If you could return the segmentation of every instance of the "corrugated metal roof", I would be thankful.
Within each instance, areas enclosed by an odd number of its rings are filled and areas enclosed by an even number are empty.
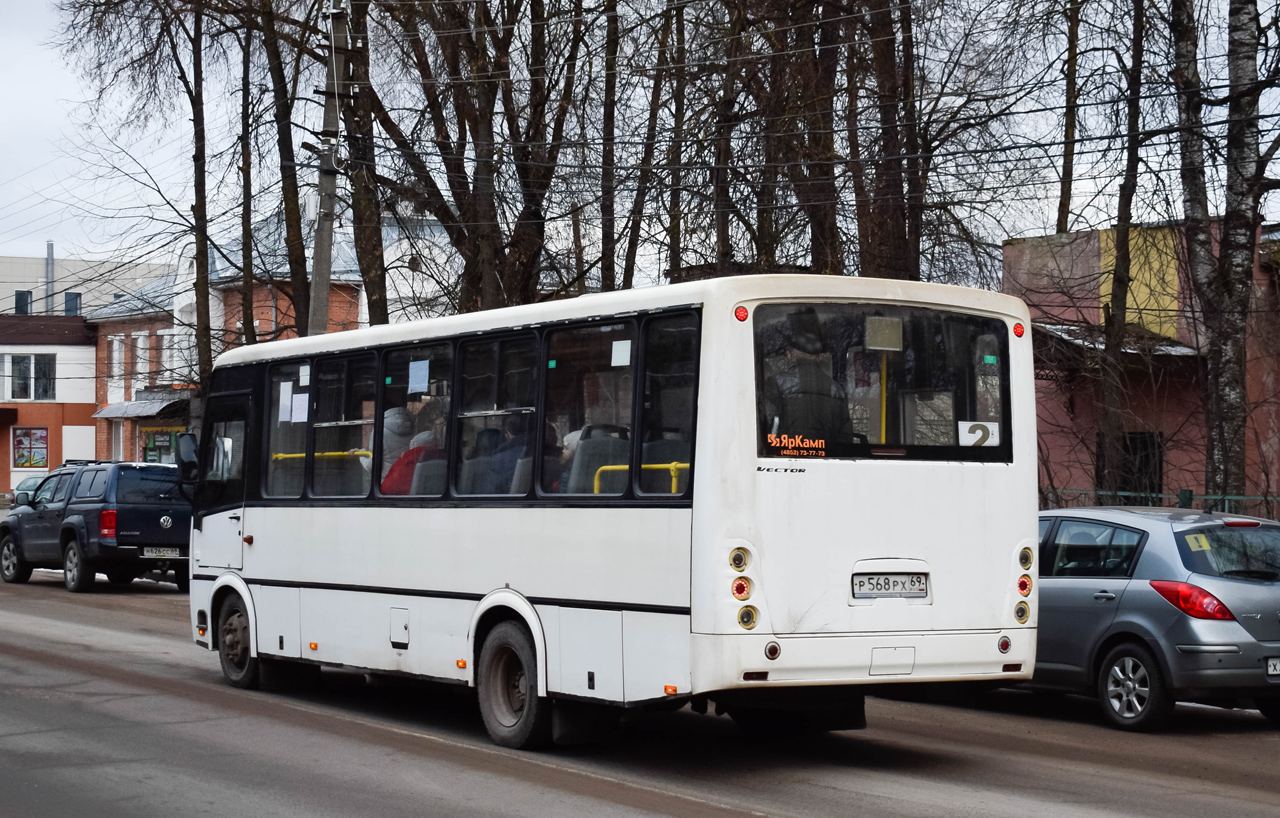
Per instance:
[[[170,312],[172,308],[177,277],[177,271],[172,271],[130,293],[121,295],[111,302],[88,313],[85,317],[90,322]]]

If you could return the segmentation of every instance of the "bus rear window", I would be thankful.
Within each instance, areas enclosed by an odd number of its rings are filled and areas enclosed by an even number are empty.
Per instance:
[[[1215,526],[1184,531],[1177,535],[1180,553],[1187,570],[1200,574],[1272,582],[1280,580],[1280,527],[1263,525],[1258,527],[1233,527]]]
[[[1008,332],[1002,320],[922,308],[877,305],[817,303],[762,305],[754,311],[759,455],[767,457],[876,457],[927,460],[1011,462],[1008,410]]]
[[[177,468],[153,467],[121,468],[118,474],[116,488],[116,502],[123,504],[171,503],[181,498],[178,489],[178,472]]]

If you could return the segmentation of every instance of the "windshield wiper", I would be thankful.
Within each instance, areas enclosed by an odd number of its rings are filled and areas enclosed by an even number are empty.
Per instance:
[[[1273,581],[1280,579],[1280,572],[1263,569],[1234,569],[1219,572],[1224,576],[1237,577]]]

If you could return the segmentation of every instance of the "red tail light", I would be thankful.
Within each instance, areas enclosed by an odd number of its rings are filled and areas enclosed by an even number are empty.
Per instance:
[[[1150,585],[1165,599],[1186,614],[1196,619],[1234,621],[1234,616],[1223,603],[1210,593],[1199,587],[1188,583],[1169,581],[1150,581]]]
[[[1225,520],[1224,525],[1228,527],[1260,527],[1260,522],[1253,520]]]
[[[100,536],[107,538],[115,538],[117,535],[117,511],[112,509],[108,509],[100,512]]]

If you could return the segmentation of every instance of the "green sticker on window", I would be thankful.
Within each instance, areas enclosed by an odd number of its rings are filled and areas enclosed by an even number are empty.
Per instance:
[[[994,365],[998,363],[998,358],[994,355],[984,355],[984,363]]]
[[[553,359],[548,361],[548,369],[552,369],[556,368],[556,360]]]
[[[385,380],[385,384],[387,385],[391,385],[392,381],[392,377],[391,376],[387,376]]]

